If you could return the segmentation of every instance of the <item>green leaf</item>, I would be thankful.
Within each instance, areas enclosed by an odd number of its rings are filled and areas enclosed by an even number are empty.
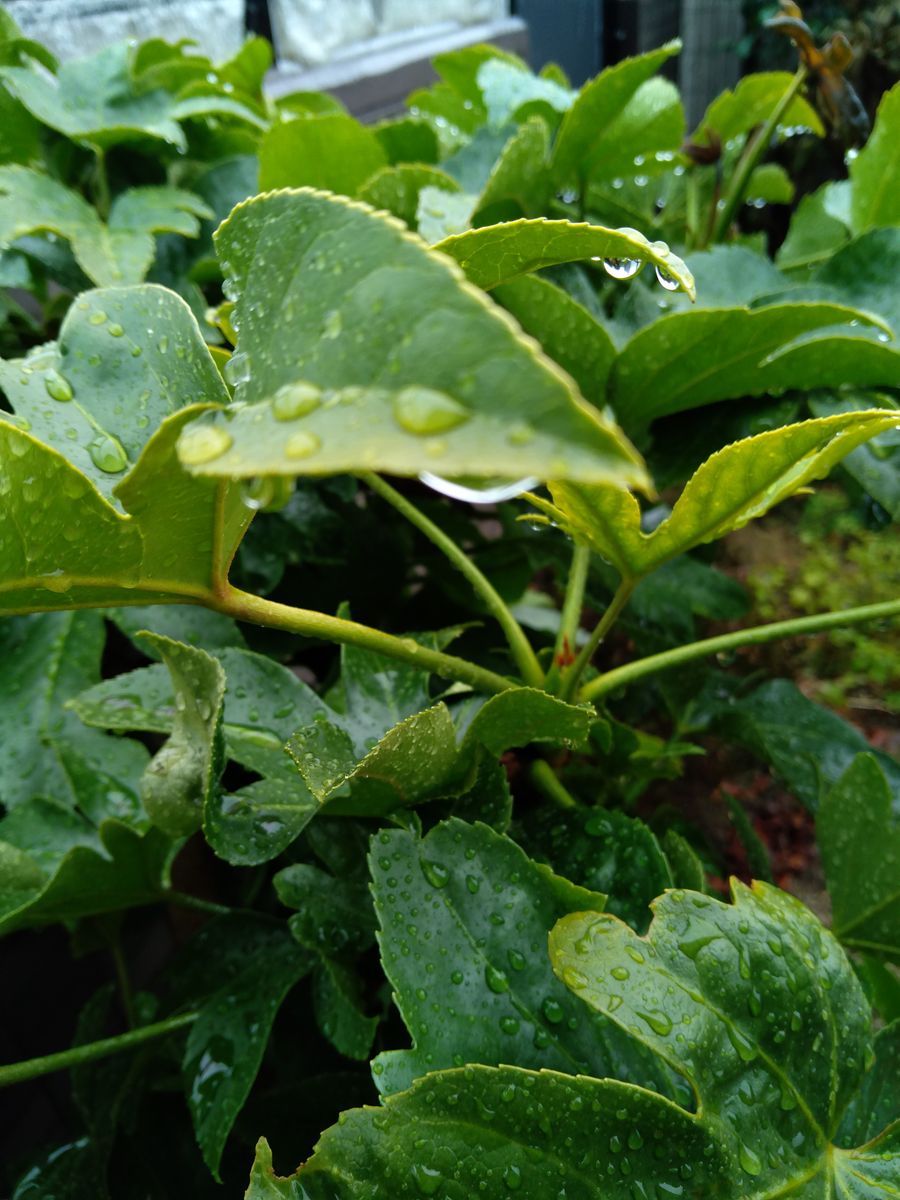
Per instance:
[[[734,1164],[730,1196],[775,1196],[790,1192],[846,1198],[888,1196],[897,1181],[899,1147],[896,1123],[857,1151],[833,1145],[846,1105],[858,1094],[872,1049],[871,1014],[857,979],[836,941],[800,902],[768,885],[756,883],[752,891],[735,881],[732,905],[694,893],[673,891],[656,901],[654,921],[644,939],[613,917],[592,912],[564,917],[549,936],[553,969],[579,997],[628,1031],[690,1080],[699,1105],[698,1128],[705,1129],[720,1158]]]
[[[419,193],[417,205],[415,223],[420,235],[430,246],[450,236],[464,232],[470,227],[478,197],[474,192],[447,191],[443,188],[425,185]]]
[[[882,768],[871,754],[859,754],[823,799],[818,809],[816,829],[832,903],[834,934],[846,945],[900,963],[900,790],[894,794]]]
[[[650,903],[673,883],[672,874],[656,838],[647,825],[616,810],[579,810],[563,812],[538,808],[524,819],[520,840],[524,849],[540,862],[546,861],[554,871],[581,886],[607,895],[605,910],[621,918],[638,931],[643,933],[650,922]]]
[[[37,798],[17,807],[0,822],[0,933],[5,934],[19,928],[98,915],[157,901],[168,882],[168,872],[173,853],[172,843],[155,828],[144,834],[116,817],[113,804],[92,819],[50,800]]]
[[[266,937],[260,937],[253,953],[244,960],[243,968],[201,1006],[197,1020],[190,1028],[182,1066],[184,1083],[197,1141],[205,1161],[217,1180],[221,1156],[230,1131],[256,1077],[277,1011],[288,992],[310,969],[314,960],[292,940],[284,927],[273,923]]]
[[[633,176],[640,162],[640,169],[654,170],[656,154],[672,155],[681,148],[685,135],[685,116],[678,88],[667,79],[656,77],[641,83],[619,114],[608,125],[582,168],[585,178],[592,182],[609,181],[625,176]]]
[[[459,186],[453,178],[438,168],[416,164],[405,163],[379,169],[359,189],[359,198],[379,210],[387,211],[400,219],[411,229],[417,229],[417,215],[421,192],[428,187],[452,193],[459,191]]]
[[[835,714],[806,698],[792,682],[775,679],[738,700],[725,703],[715,719],[715,731],[740,742],[772,766],[790,790],[810,811],[815,812],[822,798],[840,778],[858,754],[871,750],[862,734]],[[893,787],[900,787],[900,768],[886,755],[875,753]]]
[[[553,505],[537,499],[538,505],[571,536],[613,564],[624,579],[633,580],[648,574],[666,562],[702,543],[715,540],[755,519],[812,481],[823,478],[844,455],[873,436],[897,425],[896,412],[875,409],[820,418],[773,430],[730,444],[702,464],[689,480],[669,516],[648,535],[641,530],[641,508],[633,495],[606,487],[550,482]]]
[[[361,952],[372,946],[375,934],[371,895],[364,881],[338,878],[311,864],[303,863],[289,866],[278,872],[272,880],[281,904],[299,910],[289,920],[292,935],[306,948],[332,956],[350,951]]]
[[[895,84],[881,99],[872,133],[868,141],[850,165],[850,178],[852,186],[851,215],[854,232],[861,233],[873,228],[900,224],[900,84]]]
[[[544,475],[554,461],[574,477],[616,479],[642,487],[646,479],[636,454],[604,418],[584,404],[574,387],[489,301],[462,282],[456,270],[392,221],[359,204],[304,189],[264,196],[238,207],[217,234],[217,247],[237,298],[234,319],[239,329],[238,354],[232,359],[239,411],[218,417],[212,428],[223,450],[218,454],[194,452],[194,431],[182,440],[181,455],[197,473],[231,476],[314,473],[372,469],[412,475],[424,470],[489,477],[497,475],[497,446],[503,444],[503,468],[511,475]],[[206,447],[210,427],[199,427]]]
[[[775,257],[779,267],[786,271],[822,262],[828,262],[832,254],[849,240],[850,234],[847,225],[828,210],[828,184],[815,191],[803,196],[793,215],[787,235]]]
[[[486,110],[488,122],[499,128],[514,120],[522,119],[523,110],[532,115],[536,113],[549,118],[555,124],[559,117],[571,107],[577,97],[577,93],[555,80],[535,75],[521,65],[493,56],[481,64],[477,72],[477,86]]]
[[[614,344],[606,330],[587,310],[560,287],[537,275],[525,275],[499,286],[493,295],[513,316],[527,333],[537,340],[546,354],[572,375],[586,399],[599,406],[604,401],[606,383],[616,352]]]
[[[520,687],[477,702],[476,712],[469,722],[463,717],[464,734],[463,749],[474,744],[482,745],[497,756],[514,747],[520,747],[533,743],[546,743],[571,749],[583,748],[596,715],[592,707],[571,705],[549,695],[541,689]]]
[[[675,886],[700,891],[706,891],[704,870],[701,860],[689,842],[675,831],[671,829],[666,832],[662,840],[662,846],[671,871]]]
[[[897,274],[900,269],[900,228],[885,228],[872,230],[838,249],[812,276],[811,285],[834,289],[833,295],[842,303],[850,305],[885,321],[894,329],[895,335],[900,334],[900,300],[896,286]]]
[[[614,364],[610,382],[610,399],[620,419],[631,429],[643,427],[659,417],[735,397],[842,384],[900,383],[900,354],[869,332],[846,327],[849,321],[867,321],[866,315],[848,307],[821,303],[778,303],[752,310],[740,308],[678,312],[661,318],[632,337]]]
[[[143,187],[130,189],[115,197],[107,225],[102,222],[94,209],[79,194],[48,176],[22,166],[0,166],[0,241],[8,242],[33,232],[50,231],[68,240],[78,263],[93,282],[102,286],[141,282],[150,267],[155,249],[153,234],[166,231],[196,238],[200,228],[198,218],[213,215],[204,202],[191,193],[174,187]]]
[[[687,1167],[694,1197],[727,1196],[725,1180],[736,1169],[694,1117],[649,1092],[611,1081],[505,1067],[472,1066],[425,1075],[409,1091],[388,1098],[382,1107],[353,1109],[321,1137],[313,1157],[290,1178],[275,1176],[268,1143],[260,1141],[245,1200],[395,1200],[399,1197],[440,1196],[460,1200],[476,1195],[487,1200],[507,1200],[515,1191],[531,1200],[565,1196],[576,1200],[633,1200],[634,1195],[684,1195]]]
[[[260,190],[267,191],[279,188],[315,187],[350,196],[356,195],[362,184],[388,163],[376,133],[352,117],[342,114],[325,114],[305,117],[273,125],[260,142]]]
[[[659,1090],[665,1088],[665,1076],[654,1071],[647,1057],[633,1054],[628,1038],[612,1034],[609,1024],[591,1018],[582,1005],[553,980],[545,950],[547,932],[562,914],[585,908],[601,912],[606,897],[574,885],[531,860],[513,842],[483,825],[451,820],[440,824],[421,840],[404,831],[384,831],[373,837],[370,861],[383,967],[393,988],[396,1003],[415,1042],[414,1049],[385,1051],[374,1060],[373,1071],[379,1091],[393,1095],[427,1072],[474,1062],[554,1069],[572,1074],[611,1075]]]
[[[314,971],[312,985],[313,1007],[320,1030],[342,1055],[362,1062],[368,1058],[379,1021],[377,1016],[367,1016],[363,1010],[360,996],[361,990],[358,978],[349,967],[323,955]]]
[[[44,797],[70,809],[80,806],[140,824],[142,815],[137,797],[138,780],[148,758],[145,749],[131,740],[114,738],[84,727],[76,715],[67,711],[68,701],[98,679],[105,638],[102,619],[95,613],[65,613],[6,619],[0,625],[0,658],[3,662],[5,686],[0,696],[0,722],[5,730],[0,758],[0,803],[10,810],[34,797]]]
[[[776,163],[764,163],[753,171],[748,182],[744,201],[762,201],[767,203],[790,204],[794,197],[795,189],[794,184],[785,169]]]
[[[628,58],[602,72],[582,89],[576,101],[565,115],[554,149],[552,169],[557,185],[578,184],[589,175],[592,164],[599,163],[610,149],[619,150],[615,134],[616,121],[640,86],[652,77],[669,58],[680,50],[680,42],[674,41],[659,49],[635,58]]]
[[[520,275],[563,263],[589,260],[618,259],[650,263],[664,271],[693,298],[694,292],[693,280],[685,264],[661,242],[650,242],[636,230],[628,229],[613,230],[597,225],[538,219],[515,221],[473,230],[445,239],[434,248],[455,259],[471,282],[484,289],[489,290]]]
[[[715,132],[723,144],[750,132],[768,119],[791,84],[793,77],[790,72],[754,72],[740,80],[734,90],[726,89],[710,103],[692,138],[693,142],[706,141],[711,132]],[[783,126],[802,126],[823,137],[825,130],[817,113],[807,100],[798,95],[793,98],[781,119]]]
[[[68,311],[57,345],[46,346],[20,362],[0,362],[0,383],[16,415],[0,421],[0,490],[9,493],[9,521],[0,535],[0,609],[12,610],[158,601],[161,597],[191,601],[209,598],[252,517],[236,487],[195,478],[180,467],[173,450],[181,428],[207,406],[227,404],[228,394],[187,305],[173,293],[154,284],[87,292]],[[78,538],[72,538],[71,513],[74,500],[78,501]]]
[[[156,659],[160,656],[153,645],[135,640],[140,631],[147,631],[215,653],[226,648],[245,648],[244,638],[235,621],[212,611],[184,605],[138,606],[106,610],[104,615],[143,652]]]
[[[838,1132],[838,1144],[845,1147],[865,1143],[875,1138],[900,1113],[900,1025],[900,1021],[896,1021],[879,1030],[874,1039],[875,1062],[865,1076],[859,1093],[850,1104]]]
[[[475,222],[480,225],[485,225],[496,219],[507,219],[518,216],[533,217],[540,215],[546,205],[551,187],[547,166],[549,146],[549,131],[546,123],[541,117],[532,117],[509,139],[496,161],[474,206]]]
[[[214,804],[224,757],[223,737],[221,725],[226,678],[219,661],[197,647],[190,647],[155,634],[145,633],[141,638],[161,656],[171,676],[175,695],[175,712],[170,736],[145,769],[141,784],[142,799],[152,823],[172,837],[187,836],[200,828],[206,809]]]
[[[373,130],[390,165],[407,164],[415,165],[436,164],[439,160],[438,140],[434,130],[428,122],[407,116],[403,116],[382,121],[373,126]]]

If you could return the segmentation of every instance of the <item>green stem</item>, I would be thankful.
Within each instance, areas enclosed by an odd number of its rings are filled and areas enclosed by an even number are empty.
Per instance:
[[[393,507],[428,538],[463,575],[502,628],[516,663],[525,682],[531,686],[540,688],[543,684],[544,674],[534,651],[521,627],[504,601],[487,578],[455,542],[403,495],[374,473],[360,473],[360,479],[372,490]]]
[[[410,638],[397,637],[348,620],[313,611],[289,606],[244,592],[225,584],[216,602],[207,602],[215,610],[239,620],[246,621],[309,637],[357,646],[435,673],[445,678],[462,681],[477,690],[495,694],[518,686],[514,681],[463,659],[420,645]]]
[[[582,674],[628,601],[635,586],[635,580],[622,580],[604,614],[570,668],[564,676],[559,693],[561,699],[569,700],[573,697]]]
[[[590,559],[590,551],[587,547],[576,544],[574,550],[567,582],[559,629],[552,662],[544,682],[544,687],[551,692],[557,691],[564,667],[559,664],[568,662],[568,654],[574,652],[581,620]]]
[[[806,79],[807,69],[801,65],[773,111],[747,149],[737,168],[724,204],[718,215],[713,231],[712,242],[718,243],[724,240],[744,196],[753,172],[768,149],[777,127],[787,109]]]
[[[73,1047],[68,1050],[11,1064],[0,1066],[0,1088],[80,1065],[130,1049],[147,1041],[161,1037],[186,1027],[195,1021],[198,1013],[192,1012],[168,1018],[114,1037]]]
[[[706,639],[640,659],[612,670],[587,684],[580,693],[581,701],[591,701],[644,677],[718,653],[728,652],[745,646],[764,643],[786,637],[808,635],[863,622],[900,616],[900,599],[850,609],[775,622]]]
[[[110,946],[115,968],[123,1011],[129,1028],[133,1029],[137,1024],[132,987],[127,964],[121,943],[121,939],[117,931]]]
[[[572,809],[578,807],[577,802],[561,782],[553,769],[545,760],[537,759],[531,765],[530,774],[535,785],[544,795],[558,806],[565,809]]]
[[[235,911],[231,907],[174,890],[166,889],[161,892],[159,896],[160,901],[181,907],[214,915],[227,915]]]
[[[94,146],[96,173],[96,208],[101,218],[104,222],[108,220],[111,206],[111,201],[108,177],[106,166],[105,150],[101,147]]]

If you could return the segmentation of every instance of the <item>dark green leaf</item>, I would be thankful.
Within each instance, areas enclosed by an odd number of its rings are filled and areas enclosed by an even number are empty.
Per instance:
[[[317,1021],[322,1032],[342,1055],[361,1061],[368,1059],[379,1018],[366,1015],[362,1010],[359,980],[352,970],[341,963],[322,955],[313,973],[313,1003]]]

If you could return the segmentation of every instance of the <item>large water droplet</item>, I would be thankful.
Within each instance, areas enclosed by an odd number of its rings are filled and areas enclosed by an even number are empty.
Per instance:
[[[641,260],[624,258],[611,257],[603,259],[603,266],[606,272],[613,278],[619,280],[626,280],[634,277],[640,270],[643,264]]]
[[[514,1191],[520,1190],[522,1183],[522,1176],[520,1168],[516,1164],[511,1164],[505,1168],[503,1175],[504,1182],[509,1190]]]
[[[748,1174],[752,1176],[757,1176],[762,1172],[763,1166],[762,1162],[758,1155],[748,1146],[740,1142],[738,1155],[741,1168]]]
[[[436,1169],[417,1164],[412,1167],[412,1175],[421,1194],[427,1197],[435,1196],[443,1182],[442,1174]]]
[[[509,991],[509,983],[505,973],[488,963],[485,969],[485,980],[489,989],[496,994],[501,994]]]
[[[421,861],[421,868],[424,875],[428,882],[434,887],[439,889],[445,887],[448,883],[450,879],[450,872],[448,868],[442,864],[428,860]]]
[[[67,380],[57,371],[51,368],[44,375],[45,390],[52,399],[62,402],[72,401],[73,391]]]
[[[221,426],[207,424],[191,426],[183,432],[179,440],[179,456],[186,465],[200,465],[219,457],[229,449],[233,443],[233,437]]]
[[[102,434],[93,440],[88,447],[91,460],[98,469],[110,474],[117,474],[124,470],[128,464],[127,456],[124,449],[117,439],[110,435]]]
[[[320,439],[312,432],[301,430],[290,437],[285,444],[284,453],[289,459],[303,459],[309,457],[317,452],[321,445]]]
[[[652,1030],[660,1036],[666,1036],[671,1032],[672,1026],[671,1020],[663,1013],[657,1010],[648,1012],[637,1011],[637,1014]]]
[[[513,498],[538,486],[540,481],[534,476],[483,488],[473,488],[433,474],[429,472],[420,472],[419,481],[439,493],[453,499],[475,504],[494,504]]]
[[[322,390],[311,383],[288,384],[279,388],[274,397],[272,404],[273,416],[280,421],[286,421],[299,418],[315,410],[322,403]]]
[[[245,506],[253,511],[257,511],[268,506],[274,497],[275,485],[272,477],[262,476],[244,481],[241,487],[241,497]]]
[[[680,286],[679,281],[667,271],[657,264],[655,271],[657,279],[659,283],[665,290],[674,292],[678,290]]]
[[[405,431],[415,435],[426,436],[446,432],[459,426],[469,419],[470,413],[452,397],[442,392],[420,386],[410,386],[399,391],[393,399],[393,411],[396,421]]]

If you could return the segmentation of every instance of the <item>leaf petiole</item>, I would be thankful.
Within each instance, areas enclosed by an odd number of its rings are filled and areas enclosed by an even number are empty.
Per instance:
[[[616,621],[630,598],[637,581],[632,579],[622,579],[609,605],[584,646],[563,678],[559,693],[560,699],[569,700],[574,696],[581,676],[605,637]]]

